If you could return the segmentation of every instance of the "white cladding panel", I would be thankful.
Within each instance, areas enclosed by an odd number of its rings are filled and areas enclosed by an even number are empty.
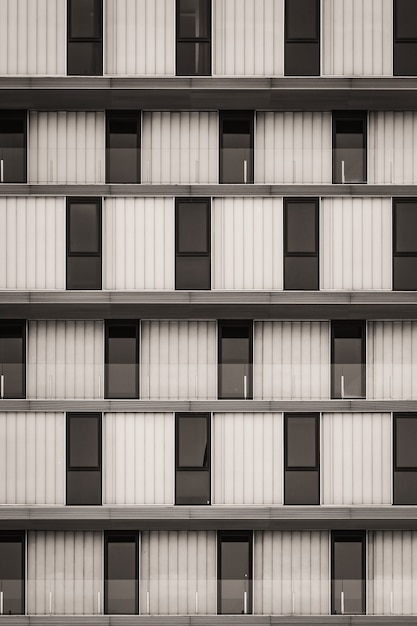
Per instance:
[[[173,504],[174,496],[174,417],[172,413],[106,413],[104,419],[103,446],[103,496],[105,504]]]
[[[27,551],[27,600],[28,614],[50,614],[97,614],[103,610],[99,608],[100,596],[103,601],[103,544],[101,532],[43,531],[29,531]]]
[[[256,112],[255,141],[255,183],[332,183],[332,135],[331,131],[332,117],[330,112]]]
[[[417,111],[404,111],[388,112],[382,111],[380,112],[369,112],[369,183],[417,184]]]
[[[141,397],[147,399],[215,399],[217,387],[217,347],[216,338],[217,326],[215,321],[142,321],[141,329]]]
[[[152,531],[141,533],[141,571],[140,596],[144,605],[149,591],[149,609],[151,614],[189,615],[202,614],[215,614],[217,609],[216,600],[217,579],[216,574],[216,531]]]
[[[0,289],[65,289],[65,258],[66,252],[65,229],[65,199],[54,197],[2,197],[0,201]]]
[[[65,419],[63,413],[21,412],[1,412],[0,417],[0,504],[38,505],[45,504],[51,505],[64,504],[65,470],[65,454],[64,450],[65,432]]]
[[[212,465],[213,481],[213,504],[240,504],[277,505],[282,504],[283,497],[282,488],[282,446],[282,413],[220,413],[213,416],[213,461]]]
[[[173,198],[105,198],[104,203],[104,234],[103,259],[104,275],[103,281],[105,289],[174,289],[174,257],[175,253],[174,212]]]
[[[104,183],[105,149],[105,112],[41,112],[31,111],[29,119],[29,183],[100,183]]]
[[[66,75],[66,0],[0,0],[0,75]]]
[[[283,0],[213,0],[213,75],[283,76],[283,53],[284,9]]]
[[[329,533],[325,531],[303,531],[299,532],[281,531],[259,531],[254,533],[254,614],[286,614],[317,615],[329,613],[329,576],[330,572],[329,555]]]
[[[392,448],[391,427],[391,413],[325,413],[322,417],[322,504],[341,505],[391,505],[391,479],[392,467],[391,452]]]
[[[203,112],[144,112],[142,124],[142,183],[218,183],[218,114],[214,112]]]
[[[104,32],[105,40],[105,74],[126,75],[175,75],[175,0],[106,0]]]
[[[322,0],[322,59],[323,75],[353,76],[392,76],[393,72],[393,34],[393,15],[392,0]]]
[[[90,399],[103,398],[104,338],[103,321],[84,321],[28,321],[28,364],[27,368],[28,380],[27,386],[29,398]]]
[[[330,394],[330,330],[328,322],[320,321],[266,321],[254,322],[254,399],[328,399]]]
[[[215,198],[212,202],[212,279],[213,289],[264,289],[268,290],[283,289],[283,223],[282,198],[248,198]]]
[[[321,199],[320,234],[321,289],[350,290],[392,289],[392,211],[390,198],[360,198],[342,197],[340,198],[325,198]]]

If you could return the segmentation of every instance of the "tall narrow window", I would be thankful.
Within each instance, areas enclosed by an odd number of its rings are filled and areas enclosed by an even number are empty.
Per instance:
[[[106,322],[105,365],[105,398],[139,398],[139,322],[125,321]]]
[[[367,179],[367,156],[366,152],[367,138],[367,113],[363,111],[341,112],[333,112],[333,183],[364,183]]]
[[[218,532],[218,592],[217,596],[218,606],[218,614],[252,614],[252,545],[253,539],[252,532],[224,532]]]
[[[253,150],[254,145],[253,136],[254,115],[252,111],[220,111],[220,172],[219,183],[253,183],[254,179]]]
[[[416,235],[417,229],[417,198],[404,198],[400,199],[393,199],[393,290],[417,290],[417,239]]]
[[[394,33],[393,56],[393,72],[394,76],[413,76],[417,75],[417,3],[413,0],[394,0]]]
[[[311,414],[292,414],[286,413],[284,421],[284,435],[285,439],[284,454],[285,473],[284,490],[284,503],[290,505],[320,505],[319,484],[319,414],[315,413]]]
[[[26,322],[17,320],[8,322],[4,321],[0,321],[0,398],[25,398],[26,376],[25,377],[26,361]]]
[[[138,111],[108,111],[106,114],[106,182],[111,183],[140,183],[140,115]]]
[[[5,615],[25,614],[25,537],[23,532],[0,532],[0,585],[2,614]]]
[[[253,353],[252,339],[253,329],[252,321],[219,321],[218,334],[218,339],[219,343],[218,348],[219,359],[218,374],[218,397],[221,399],[248,399],[252,398],[252,375]]]
[[[176,289],[193,290],[201,290],[210,289],[211,281],[211,253],[210,202],[210,198],[182,199],[176,198],[176,255],[175,278]]]
[[[23,183],[27,182],[27,141],[26,137],[27,117],[27,112],[18,110],[12,111],[5,111],[0,111],[0,183]]]
[[[416,445],[417,439],[417,413],[396,413],[394,416],[394,431],[393,435],[394,447],[394,452],[393,456],[394,464],[393,503],[399,505],[417,504],[417,449]]]
[[[331,352],[332,374],[332,387],[331,394],[332,398],[365,398],[365,387],[366,353],[365,343],[366,331],[366,326],[365,322],[342,321],[340,322],[332,322],[332,347]]]
[[[332,587],[331,610],[332,614],[365,614],[365,571],[365,549],[366,535],[364,531],[351,532],[347,531],[332,531],[331,557],[332,575]]]
[[[211,0],[177,0],[176,5],[176,31],[177,35],[176,50],[176,74],[179,76],[200,76],[211,75]]]
[[[104,560],[105,578],[105,593],[104,610],[105,614],[138,614],[139,610],[138,585],[139,571],[138,546],[139,542],[138,533],[134,532],[121,532],[105,532],[105,556]]]
[[[210,414],[185,413],[187,414],[176,414],[176,504],[183,505],[200,505],[210,504]]]
[[[67,20],[68,30],[67,53],[67,75],[85,75],[98,76],[103,74],[103,30],[102,17],[103,11],[102,0],[68,0],[68,9]]]
[[[88,289],[102,289],[102,249],[101,214],[101,199],[83,198],[67,198],[67,289],[81,290]]]
[[[318,254],[319,248],[318,199],[288,198],[284,200],[284,288],[290,290],[317,290],[319,286],[319,261]]]
[[[101,486],[101,413],[67,413],[67,505],[98,505],[102,504]]]
[[[319,0],[285,0],[285,75],[320,75],[320,4]]]

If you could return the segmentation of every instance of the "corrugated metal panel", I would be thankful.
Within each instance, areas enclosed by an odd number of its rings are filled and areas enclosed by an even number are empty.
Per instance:
[[[196,321],[147,321],[142,323],[141,346],[141,397],[147,399],[216,399],[217,379],[217,361],[216,322]]]
[[[175,0],[107,0],[106,5],[104,33],[106,43],[105,62],[105,73],[120,75],[175,75]]]
[[[65,231],[65,198],[43,197],[2,197],[0,201],[0,289],[65,289],[65,256],[66,252]]]
[[[2,412],[0,416],[0,504],[64,504],[65,466],[64,441],[64,434],[65,422],[63,413],[28,413]]]
[[[317,321],[312,322],[300,321],[254,322],[254,399],[328,399],[330,394],[330,367],[329,363],[330,337],[329,323]]]
[[[106,198],[104,208],[104,285],[106,289],[174,289],[174,204],[172,198]]]
[[[324,504],[345,505],[380,504],[391,504],[391,417],[390,413],[324,413],[322,419],[322,483],[323,489],[322,500]]]
[[[103,439],[104,443],[103,468],[104,504],[173,504],[174,494],[174,417],[172,413],[105,413]]]
[[[383,75],[392,76],[393,72],[392,56],[393,52],[392,44],[393,20],[392,0],[322,0],[322,35],[323,41],[322,66],[324,75],[334,75],[353,76],[370,75],[379,76]]]
[[[355,290],[392,289],[392,211],[390,198],[357,198],[343,197],[341,198],[323,198],[321,202],[320,237],[321,289]]]
[[[282,447],[282,413],[220,413],[213,416],[213,504],[282,504]]]
[[[213,75],[246,75],[277,76],[283,75],[283,21],[284,15],[283,0],[213,0]]]
[[[331,112],[259,112],[256,115],[255,155],[255,182],[260,183],[332,183],[331,128]]]
[[[216,613],[216,590],[217,586],[216,569],[216,533],[212,531],[157,532],[142,532],[141,551],[141,585],[142,613],[146,612],[147,601],[149,604],[149,613],[154,614],[178,614],[187,615]]]
[[[312,615],[329,614],[329,575],[330,571],[329,556],[329,533],[324,531],[281,532],[277,531],[254,532],[254,614],[297,614]]]
[[[212,249],[213,289],[283,289],[283,225],[282,198],[224,198],[212,199]]]
[[[66,23],[66,0],[0,0],[0,75],[65,75]]]
[[[368,614],[389,615],[404,615],[417,613],[417,580],[416,576],[417,566],[417,531],[373,531],[368,533],[368,568],[369,572],[368,593]]]
[[[28,398],[65,398],[83,399],[103,397],[104,336],[103,321],[28,321]]]
[[[105,136],[105,112],[41,112],[31,111],[29,122],[29,183],[104,183],[105,148],[104,144]]]
[[[417,112],[412,111],[398,112],[369,112],[369,183],[417,184]]]
[[[143,116],[142,137],[142,182],[147,183],[218,183],[218,116],[216,112],[204,112],[145,112]]]
[[[102,586],[102,565],[103,545],[101,532],[41,531],[34,532],[28,531],[27,564],[28,573],[27,590],[27,598],[28,614],[96,614],[102,612],[103,591]]]

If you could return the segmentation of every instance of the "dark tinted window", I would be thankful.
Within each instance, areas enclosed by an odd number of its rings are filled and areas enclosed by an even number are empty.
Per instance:
[[[139,610],[138,587],[138,574],[139,570],[138,559],[138,533],[117,533],[105,532],[105,614],[137,614]]]
[[[338,532],[334,531],[332,535],[332,614],[365,614],[365,540],[366,536],[364,532]]]
[[[26,323],[17,321],[15,322],[0,322],[0,398],[25,398],[25,377],[26,355],[25,339],[26,335]]]
[[[139,398],[139,326],[137,322],[106,322],[106,329],[105,364],[105,394],[106,398]]]
[[[319,504],[319,414],[285,414],[284,426],[285,430],[285,444],[284,453],[285,473],[284,504]]]
[[[68,12],[67,16],[68,30],[67,55],[67,71],[68,75],[102,75],[103,71],[102,16],[102,0],[68,0]]]
[[[122,112],[119,111],[115,112],[107,112],[106,117],[107,130],[106,141],[106,182],[113,183],[140,183],[140,119],[138,111],[130,111]]]
[[[394,75],[412,76],[417,74],[417,8],[415,0],[394,0]]]
[[[0,111],[0,182],[9,183],[25,183],[27,180],[26,163],[27,159],[26,152],[26,129],[27,111]]]
[[[252,322],[239,322],[219,321],[219,326],[218,333],[219,341],[218,352],[219,356],[218,379],[218,392],[219,398],[227,399],[238,398],[247,399],[252,398],[252,366],[253,360],[252,337]]]
[[[252,614],[252,532],[235,533],[229,532],[218,532],[218,614]]]
[[[177,34],[176,57],[176,75],[211,75],[211,0],[177,0],[176,32]]]
[[[285,75],[320,75],[320,5],[319,0],[286,0],[285,5]]]
[[[254,179],[253,166],[253,112],[249,111],[237,112],[230,112],[220,111],[220,183],[252,183]]]
[[[333,183],[357,183],[366,182],[367,177],[366,168],[367,117],[366,112],[360,111],[355,112],[333,112]]]
[[[365,340],[365,322],[332,322],[332,398],[361,398],[365,397],[365,373],[366,363]]]
[[[393,199],[393,290],[417,290],[417,199],[405,199]]]
[[[394,496],[393,500],[394,504],[406,505],[407,504],[417,504],[417,449],[416,445],[417,437],[417,414],[413,413],[405,414],[397,414],[394,414]]]
[[[101,414],[79,414],[68,413],[67,418],[67,505],[101,505]]]
[[[319,285],[318,233],[318,199],[284,199],[284,289],[318,289]]]
[[[182,504],[197,505],[210,503],[210,414],[176,414],[176,504]]]
[[[102,236],[101,229],[101,199],[67,198],[67,289],[101,289],[102,274],[101,263]]]
[[[0,537],[0,591],[2,592],[3,610],[4,615],[24,614],[25,580],[24,533],[17,533],[1,532]]]
[[[210,289],[211,280],[210,227],[210,199],[198,199],[188,200],[176,199],[176,289]]]

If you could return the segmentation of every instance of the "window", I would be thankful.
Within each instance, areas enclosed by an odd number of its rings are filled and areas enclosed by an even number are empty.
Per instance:
[[[101,486],[101,413],[67,413],[67,505],[98,505],[102,504]]]
[[[25,392],[26,382],[25,378],[26,360],[26,322],[17,320],[15,321],[0,321],[0,397],[8,399],[15,398],[25,398]]]
[[[417,450],[416,446],[417,436],[417,413],[396,413],[394,416],[394,431],[393,435],[394,449],[393,459],[394,461],[394,474],[393,503],[399,505],[417,504]]]
[[[139,610],[138,585],[139,570],[138,557],[138,533],[134,532],[105,532],[104,538],[105,542],[105,556],[104,560],[105,576],[105,601],[104,610],[105,614],[138,614]]]
[[[319,0],[285,0],[285,75],[302,75],[306,76],[313,75],[320,75],[320,4]]]
[[[0,111],[0,183],[27,183],[27,151],[26,147],[27,143],[26,137],[27,123],[27,112],[18,110],[12,111]]]
[[[103,74],[103,36],[102,13],[102,0],[68,0],[68,6],[67,23],[68,27],[67,58],[67,75],[83,75],[98,76]]]
[[[106,183],[140,183],[140,115],[138,111],[121,111],[109,112],[106,113]]]
[[[139,398],[139,322],[127,321],[106,322],[105,363],[105,397],[110,399],[121,398]]]
[[[365,322],[362,321],[358,322],[345,321],[341,322],[332,322],[332,345],[331,352],[332,374],[332,381],[331,398],[365,398],[365,374],[366,364],[365,333],[366,329]]]
[[[367,113],[363,111],[354,111],[352,112],[333,112],[333,183],[364,183],[367,179],[366,144],[367,146]]]
[[[23,532],[0,532],[0,590],[2,593],[2,611],[3,615],[25,614],[25,546],[25,537]]]
[[[413,76],[417,75],[417,6],[415,0],[394,0],[394,30],[393,59],[393,74],[398,76]]]
[[[365,614],[365,546],[366,536],[364,531],[351,532],[347,531],[332,531],[331,559],[332,577],[331,585],[332,589],[331,608],[332,614]]]
[[[211,75],[211,0],[177,0],[176,5],[176,31],[177,35],[176,50],[176,75],[181,76],[200,76]]]
[[[416,236],[417,228],[417,198],[406,198],[402,199],[393,199],[393,290],[417,290],[417,240]]]
[[[319,221],[318,199],[286,198],[284,202],[284,288],[288,290],[317,290],[319,286],[319,260],[318,256],[319,240]]]
[[[218,334],[218,352],[219,356],[218,377],[218,395],[219,399],[252,399],[252,374],[253,352],[252,340],[253,328],[252,321],[219,321]]]
[[[210,504],[210,414],[188,413],[184,414],[176,414],[176,496],[175,503],[179,505],[203,505]]]
[[[210,198],[192,199],[176,199],[176,255],[175,278],[176,289],[193,290],[202,289],[210,289],[211,283],[211,257],[210,250],[211,246],[210,203]]]
[[[217,557],[218,569],[218,591],[217,595],[218,607],[218,614],[252,614],[252,544],[253,540],[252,532],[224,532],[218,532],[218,553]]]
[[[319,414],[315,413],[293,414],[287,413],[284,417],[284,438],[285,442],[284,451],[285,476],[284,489],[284,503],[288,505],[316,505],[320,504],[319,486],[320,482],[319,477],[319,443],[320,437]]]
[[[253,138],[254,115],[252,111],[243,111],[239,112],[227,111],[220,111],[220,172],[219,183],[253,183],[254,179],[253,150],[254,143]]]
[[[67,198],[67,265],[66,269],[67,289],[82,290],[91,289],[102,289],[102,254],[101,199],[81,198]]]

